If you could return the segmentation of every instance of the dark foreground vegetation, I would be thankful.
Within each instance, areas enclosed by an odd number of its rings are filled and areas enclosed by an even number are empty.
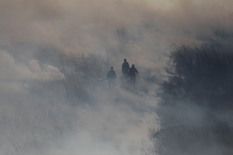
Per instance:
[[[161,85],[162,92],[160,95],[162,99],[157,112],[161,120],[161,130],[152,134],[155,147],[156,153],[160,155],[228,155],[233,154],[233,53],[226,50],[220,50],[211,46],[205,46],[193,48],[183,46],[175,49],[170,56],[169,68],[167,69],[168,79]]]

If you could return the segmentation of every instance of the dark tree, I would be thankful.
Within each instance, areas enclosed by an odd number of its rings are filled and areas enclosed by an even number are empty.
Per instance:
[[[209,46],[205,46],[193,48],[183,46],[175,49],[170,55],[169,67],[167,68],[168,78],[161,86],[162,92],[160,95],[162,100],[160,104],[157,112],[161,120],[161,130],[153,134],[153,139],[155,144],[156,152],[160,155],[210,155],[224,155],[233,154],[233,73],[233,53],[226,51],[221,51]]]

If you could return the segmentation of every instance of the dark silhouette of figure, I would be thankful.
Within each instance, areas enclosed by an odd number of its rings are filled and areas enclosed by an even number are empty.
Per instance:
[[[127,59],[124,59],[124,61],[122,65],[122,71],[123,77],[127,78],[126,77],[128,76],[128,72],[130,67],[129,66],[129,62],[128,64]]]
[[[133,85],[135,85],[136,79],[136,77],[138,74],[137,68],[136,70],[134,63],[129,70],[128,73],[129,79],[129,83]]]
[[[110,87],[111,87],[115,84],[116,74],[113,67],[111,65],[110,71],[108,71],[106,79],[107,79]]]

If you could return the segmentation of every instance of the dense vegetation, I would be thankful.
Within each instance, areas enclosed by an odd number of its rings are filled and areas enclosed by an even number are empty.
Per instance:
[[[215,48],[212,46],[205,46],[192,48],[184,46],[175,49],[170,55],[169,67],[167,68],[168,78],[161,86],[162,92],[160,95],[162,99],[157,112],[161,120],[161,130],[153,134],[153,139],[156,152],[160,155],[202,155],[224,155],[233,154],[233,101],[233,54],[227,50],[218,50],[221,48]]]

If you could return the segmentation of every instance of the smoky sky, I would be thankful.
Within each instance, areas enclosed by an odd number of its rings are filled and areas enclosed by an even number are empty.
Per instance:
[[[212,38],[214,29],[220,28],[231,32],[232,24],[232,2],[227,0],[223,1],[186,1],[182,0],[166,1],[153,0],[141,1],[132,1],[116,0],[108,1],[104,0],[82,1],[78,1],[70,0],[65,2],[60,0],[54,1],[43,0],[39,2],[29,0],[11,1],[1,0],[1,25],[0,29],[1,35],[1,46],[22,43],[34,44],[42,46],[52,46],[60,49],[67,53],[71,52],[82,53],[98,53],[110,57],[113,55],[118,58],[131,57],[132,61],[149,66],[158,66],[158,62],[165,52],[170,49],[171,44],[190,44],[199,43],[205,38]],[[140,56],[140,60],[137,60],[138,56]]]
[[[147,0],[143,1],[135,0],[55,0],[0,0],[0,104],[1,114],[0,123],[1,129],[0,134],[3,140],[0,144],[0,154],[7,154],[67,154],[68,150],[70,154],[121,154],[126,155],[143,153],[142,149],[147,132],[148,127],[155,125],[155,129],[160,127],[154,109],[159,99],[155,94],[157,86],[166,74],[164,68],[167,62],[167,55],[174,44],[197,45],[219,39],[232,38],[224,34],[232,34],[233,19],[232,0],[208,0],[204,1],[196,0]],[[64,83],[70,82],[69,86],[74,85],[67,79],[72,79],[70,72],[74,72],[72,63],[68,64],[66,60],[83,55],[92,58],[91,54],[95,54],[103,59],[97,59],[97,63],[88,67],[99,66],[106,61],[103,74],[91,78],[96,80],[94,85],[95,89],[90,84],[87,78],[80,78],[77,88],[79,88],[78,92],[86,92],[91,99],[86,101],[77,100],[77,104],[73,105],[66,94]],[[115,67],[117,74],[118,82],[121,75],[120,69],[123,58],[128,58],[130,64],[134,63],[139,70],[140,94],[123,89],[118,85],[115,90],[109,92],[105,82],[97,81],[103,78],[111,65]],[[80,69],[80,77],[86,74],[86,69]]]

